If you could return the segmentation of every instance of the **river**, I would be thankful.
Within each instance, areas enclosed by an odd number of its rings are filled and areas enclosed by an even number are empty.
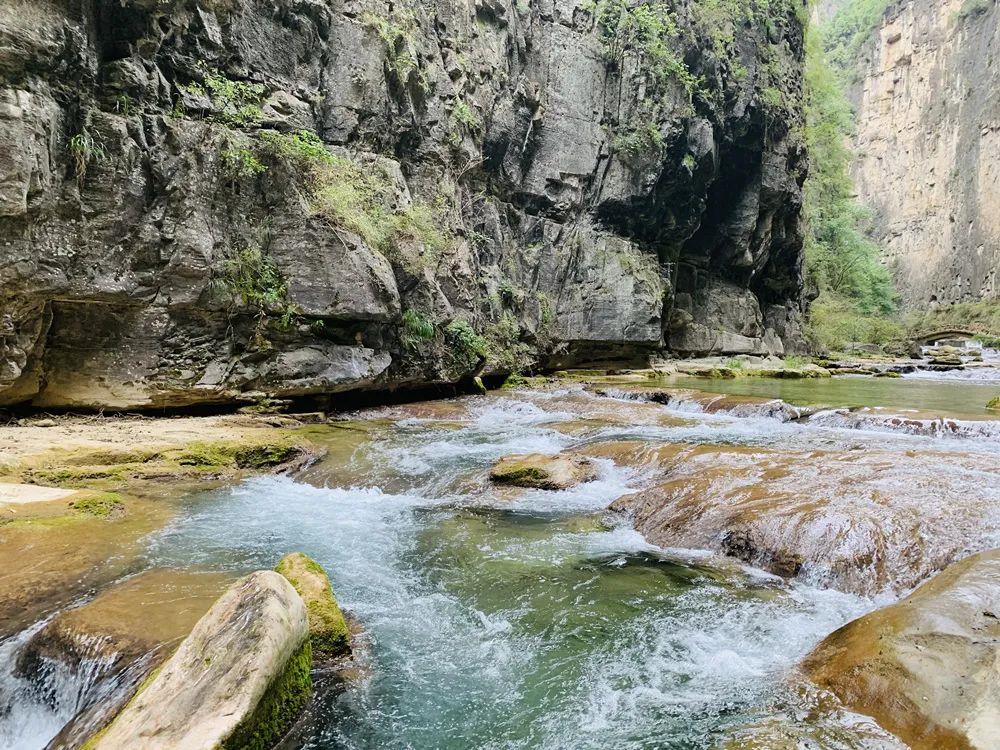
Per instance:
[[[244,572],[273,565],[288,551],[303,550],[327,568],[341,603],[362,626],[362,675],[316,704],[283,748],[554,748],[709,749],[775,725],[789,727],[828,748],[899,748],[869,720],[839,709],[815,710],[817,700],[796,676],[796,664],[820,639],[844,623],[902,593],[891,588],[860,593],[807,574],[787,580],[703,548],[655,547],[635,530],[627,516],[606,513],[611,502],[664,479],[656,451],[679,445],[777,451],[786,457],[880,453],[934,456],[926,470],[935,481],[926,498],[980,493],[989,511],[970,521],[978,537],[967,541],[972,549],[992,546],[1000,537],[989,518],[1000,506],[996,480],[1000,439],[982,416],[989,385],[931,380],[842,378],[821,381],[676,379],[652,385],[783,399],[794,404],[850,405],[951,414],[991,428],[967,434],[897,430],[881,422],[849,425],[826,419],[782,420],[763,409],[723,409],[710,414],[695,401],[648,403],[627,387],[603,391],[577,384],[367,410],[313,433],[330,447],[329,457],[297,478],[268,477],[185,496],[175,521],[145,539],[147,566]],[[49,697],[43,701],[9,674],[0,679],[0,745],[16,750],[40,749],[77,708],[93,699],[76,679],[54,676]],[[599,478],[565,491],[494,489],[485,477],[493,461],[512,453],[564,451],[590,455],[598,464]],[[885,473],[878,490],[890,499],[918,492],[920,467],[907,478]],[[0,645],[9,663],[26,634]],[[846,483],[853,479],[833,458],[825,465]],[[723,491],[725,471],[708,492]]]

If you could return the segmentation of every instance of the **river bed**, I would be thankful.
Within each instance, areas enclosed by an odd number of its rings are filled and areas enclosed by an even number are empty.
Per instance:
[[[662,481],[667,470],[656,452],[678,445],[777,450],[790,457],[854,452],[933,456],[926,469],[938,483],[925,489],[928,498],[978,494],[988,506],[968,550],[996,546],[1000,532],[988,519],[1000,505],[1000,442],[987,435],[941,436],[772,419],[766,412],[710,413],[635,400],[629,392],[601,396],[580,384],[367,410],[314,434],[331,449],[327,459],[295,478],[265,477],[182,497],[173,521],[145,539],[144,567],[220,571],[236,574],[274,566],[284,553],[300,549],[326,567],[342,606],[361,624],[364,666],[358,679],[323,697],[282,747],[294,748],[693,748],[746,747],[739,739],[779,730],[833,748],[900,747],[868,719],[833,707],[816,710],[816,699],[795,672],[797,663],[820,639],[846,622],[902,594],[892,588],[861,594],[806,575],[788,580],[704,548],[656,548],[633,529],[629,517],[605,512],[611,502]],[[825,381],[675,379],[668,385],[832,405],[879,406],[982,417],[980,385],[845,378]],[[17,750],[40,749],[87,701],[86,678],[54,672],[49,692],[43,697],[12,673],[0,677],[0,745]],[[566,451],[594,457],[599,478],[565,491],[496,489],[486,478],[491,463],[510,453]],[[913,478],[883,472],[877,481],[882,500],[914,493]],[[857,481],[833,459],[825,481]],[[1,645],[9,664],[27,634]]]

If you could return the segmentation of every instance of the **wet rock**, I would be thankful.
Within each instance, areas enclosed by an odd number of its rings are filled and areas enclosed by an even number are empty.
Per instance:
[[[59,680],[71,679],[86,686],[76,704],[82,709],[47,747],[52,748],[78,748],[80,739],[109,721],[142,679],[168,656],[173,647],[186,635],[232,580],[224,574],[157,569],[146,572],[111,587],[86,604],[58,614],[30,639],[19,653],[16,665],[17,673],[32,684],[34,693],[52,704],[58,700]]]
[[[822,411],[827,408],[820,406],[796,406],[778,399],[770,399],[761,397],[715,394],[689,389],[668,389],[643,387],[621,388],[609,388],[597,387],[589,389],[598,395],[616,398],[624,398],[661,404],[677,411],[683,411],[726,414],[737,417],[766,417],[785,422],[807,418]]]
[[[151,570],[115,585],[84,605],[60,613],[35,634],[19,655],[18,672],[24,676],[31,672],[30,664],[45,660],[56,661],[76,669],[86,659],[101,658],[110,672],[115,670],[117,664],[125,664],[161,647],[169,647],[184,637],[224,590],[230,579],[226,575],[168,570]]]
[[[704,445],[659,452],[655,459],[666,479],[653,488],[618,499],[611,508],[632,514],[636,528],[654,545],[716,550],[778,574],[865,595],[907,590],[1000,532],[1000,469],[990,453],[940,456],[923,452],[863,451],[785,453],[763,449]]]
[[[11,635],[95,588],[102,587],[138,568],[144,548],[140,539],[170,520],[170,509],[163,504],[129,499],[125,503],[125,512],[93,513],[91,509],[100,511],[103,503],[94,508],[74,509],[68,504],[82,498],[82,494],[73,494],[68,498],[7,506],[0,532],[0,638]]]
[[[873,717],[916,750],[938,750],[942,748],[966,748],[970,750],[992,750],[1000,746],[1000,550],[972,556],[948,567],[901,602],[857,619],[827,637],[804,662],[805,672],[817,683],[835,693],[849,707]]]
[[[731,730],[716,750],[911,750],[908,746],[881,727],[870,717],[848,710],[831,694],[796,676],[787,698],[769,706],[769,716]]]
[[[286,578],[272,571],[259,571],[235,582],[199,621],[171,658],[146,682],[112,723],[87,743],[88,750],[176,750],[213,750],[220,748],[269,748],[283,733],[307,701],[311,689],[309,629],[306,606]]]
[[[593,480],[597,477],[596,467],[591,460],[580,457],[538,454],[511,455],[502,459],[491,469],[490,478],[494,483],[508,485],[549,490],[563,490],[580,483]]]
[[[330,581],[324,569],[317,563],[302,553],[292,553],[282,558],[275,570],[287,578],[305,602],[308,614],[310,639],[314,658],[329,658],[350,652],[351,646],[349,628],[334,595]]]
[[[960,367],[963,363],[962,358],[956,355],[938,355],[929,359],[930,365],[956,367]]]

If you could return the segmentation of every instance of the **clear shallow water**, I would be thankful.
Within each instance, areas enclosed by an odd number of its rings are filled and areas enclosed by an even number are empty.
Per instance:
[[[779,398],[793,404],[859,407],[887,407],[897,409],[914,409],[958,416],[987,416],[986,402],[1000,394],[1000,369],[983,371],[994,373],[995,380],[988,380],[985,375],[974,375],[972,370],[963,378],[961,373],[927,373],[916,377],[888,378],[874,378],[862,376],[842,376],[820,379],[783,379],[761,378],[712,379],[679,376],[663,380],[664,385],[727,394]]]
[[[594,396],[577,387],[377,410],[315,436],[330,443],[331,457],[297,480],[269,477],[187,497],[177,521],[148,539],[148,564],[159,567],[194,567],[242,572],[275,565],[285,553],[301,549],[327,568],[341,603],[364,627],[365,678],[325,698],[286,746],[290,748],[624,748],[633,750],[714,748],[745,727],[777,720],[804,726],[831,748],[890,747],[870,740],[880,732],[857,717],[804,711],[794,665],[826,634],[880,603],[860,596],[788,582],[699,550],[663,550],[652,546],[620,519],[609,528],[603,512],[613,500],[662,478],[658,470],[614,451],[598,459],[599,479],[567,491],[510,493],[491,489],[485,475],[495,459],[513,452],[586,450],[625,439],[656,447],[675,443],[778,447],[788,451],[934,452],[937,462],[949,462],[937,476],[971,476],[996,444],[860,431],[723,414],[675,413],[660,406]],[[31,729],[17,748],[41,748],[65,717],[34,705]],[[700,387],[733,381],[696,381]],[[902,489],[886,484],[886,497]]]
[[[526,450],[557,451],[587,438],[572,438],[551,429],[572,416],[555,408],[550,413],[526,401],[504,399],[477,410],[462,429],[440,429],[413,419],[390,431],[375,448],[369,486],[336,487],[336,471],[320,472],[332,486],[313,487],[287,479],[263,478],[191,500],[189,515],[151,543],[151,562],[158,565],[223,565],[240,570],[273,565],[287,550],[302,549],[327,567],[341,602],[363,622],[370,647],[370,677],[323,708],[292,746],[314,748],[706,748],[787,697],[786,672],[824,635],[874,605],[864,598],[800,586],[787,587],[773,576],[728,565],[693,551],[669,553],[652,547],[628,527],[604,528],[599,511],[643,480],[641,475],[604,460],[599,480],[565,492],[528,492],[513,501],[498,501],[482,482],[482,473],[499,455]]]

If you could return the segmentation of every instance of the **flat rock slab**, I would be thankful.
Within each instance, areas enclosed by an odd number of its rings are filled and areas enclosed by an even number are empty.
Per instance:
[[[525,454],[504,457],[492,468],[489,479],[498,484],[549,490],[564,490],[580,483],[597,479],[596,465],[589,459],[577,456],[553,456],[542,454]]]
[[[127,579],[108,589],[86,604],[60,613],[35,634],[21,653],[22,658],[42,657],[75,667],[85,658],[101,657],[103,663],[112,668],[117,661],[132,661],[155,649],[175,644],[186,636],[232,581],[232,577],[221,573],[155,569]]]
[[[1000,549],[963,559],[952,565],[897,604],[878,610],[848,624],[827,637],[804,662],[804,670],[816,683],[836,694],[848,707],[871,716],[916,750],[939,750],[943,748],[994,750],[1000,747]]]
[[[715,550],[784,577],[803,577],[811,583],[869,596],[887,592],[903,594],[1000,531],[1000,467],[991,453],[937,453],[930,451],[779,451],[747,446],[684,445],[652,451],[646,449],[630,464],[662,469],[662,479],[654,487],[619,498],[610,507],[631,514],[636,528],[649,542],[661,546]],[[600,444],[587,445],[588,454],[612,457],[629,449],[610,444],[602,454]]]
[[[31,484],[17,483],[8,483],[0,482],[0,504],[23,504],[64,499],[76,494],[76,490],[40,486]]]
[[[271,747],[290,717],[274,715],[267,708],[276,701],[279,707],[298,710],[307,695],[286,701],[284,695],[275,695],[275,688],[288,688],[288,669],[297,669],[305,648],[305,682],[309,676],[307,607],[286,578],[273,571],[258,571],[235,582],[199,621],[174,654],[129,703],[107,729],[87,743],[88,750],[211,750],[240,747]],[[254,724],[261,720],[270,725],[269,739],[256,736]]]

